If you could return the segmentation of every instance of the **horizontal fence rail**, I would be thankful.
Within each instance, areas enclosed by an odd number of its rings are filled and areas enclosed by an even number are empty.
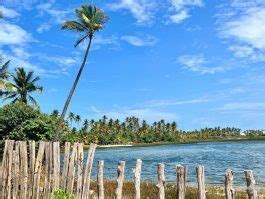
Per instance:
[[[66,142],[64,146],[64,154],[63,161],[61,161],[60,142],[40,142],[36,145],[34,141],[20,141],[6,140],[4,150],[2,164],[2,182],[1,199],[20,198],[25,199],[52,198],[52,193],[60,189],[68,193],[74,194],[76,198],[81,199],[97,198],[100,199],[108,198],[104,190],[104,160],[98,160],[97,183],[97,190],[91,190],[91,178],[93,162],[97,145],[92,143],[90,146],[87,158],[84,158],[83,147],[83,143],[75,143],[71,146],[70,142]],[[176,165],[176,197],[179,199],[184,199],[186,195],[187,181],[187,167],[180,165]],[[117,174],[115,194],[116,199],[126,198],[123,194],[123,189],[125,178],[125,161],[120,161],[117,166]],[[160,162],[157,166],[157,198],[162,199],[166,198],[165,184],[166,180],[165,175],[165,165]],[[141,182],[142,160],[137,159],[135,168],[133,170],[134,179],[135,199],[141,199]],[[196,169],[198,188],[198,199],[206,199],[205,177],[204,166],[198,165]],[[258,193],[255,187],[255,182],[252,170],[245,170],[245,175],[247,187],[246,192],[249,199],[258,199]],[[233,171],[228,169],[225,174],[225,197],[228,199],[235,199],[235,190],[233,187]]]

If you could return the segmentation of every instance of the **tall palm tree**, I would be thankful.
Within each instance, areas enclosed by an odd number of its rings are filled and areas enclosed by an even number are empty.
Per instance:
[[[83,61],[80,68],[73,85],[70,91],[64,106],[60,119],[59,123],[57,127],[55,135],[53,139],[57,140],[58,137],[61,130],[62,123],[64,119],[65,115],[73,94],[75,90],[84,67],[86,64],[88,54],[90,49],[91,43],[93,37],[95,32],[97,32],[101,30],[108,19],[109,18],[105,15],[103,10],[98,8],[97,7],[90,4],[91,5],[82,5],[81,8],[75,10],[77,20],[66,21],[61,28],[64,30],[68,30],[82,34],[76,42],[74,46],[77,47],[79,44],[88,39],[88,43]]]
[[[72,124],[75,119],[75,114],[73,112],[69,112],[68,118],[70,121],[72,127]]]
[[[12,102],[22,102],[27,104],[29,100],[32,104],[36,106],[38,105],[36,100],[35,100],[31,94],[32,93],[37,92],[41,93],[44,87],[36,85],[36,82],[40,80],[39,76],[34,77],[34,73],[35,72],[31,71],[27,73],[24,69],[25,68],[16,68],[15,70],[15,74],[11,75],[12,82],[10,82],[10,84],[14,89],[9,90],[9,89],[2,92],[3,95],[5,96],[3,100],[4,101],[8,99],[12,99]]]

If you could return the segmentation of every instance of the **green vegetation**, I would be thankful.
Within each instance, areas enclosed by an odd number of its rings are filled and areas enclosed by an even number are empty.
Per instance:
[[[66,21],[62,27],[63,30],[68,30],[72,31],[81,35],[77,41],[76,40],[75,47],[76,47],[87,39],[89,40],[83,61],[69,94],[64,106],[59,122],[54,139],[55,140],[59,139],[58,138],[60,132],[61,134],[61,129],[64,118],[73,94],[75,90],[87,60],[87,58],[90,48],[92,39],[95,33],[103,29],[104,24],[107,22],[108,18],[104,13],[104,11],[90,4],[91,5],[82,5],[80,9],[76,9],[75,12],[76,16],[76,20]]]
[[[104,115],[100,120],[90,120],[84,119],[83,125],[79,130],[75,127],[72,127],[71,133],[65,134],[60,138],[64,141],[71,141],[69,142],[79,141],[88,144],[92,142],[104,145],[109,144],[119,144],[138,143],[138,145],[142,143],[157,143],[161,144],[168,143],[179,143],[188,142],[209,141],[232,140],[245,139],[253,139],[257,137],[260,139],[265,139],[265,135],[263,131],[259,130],[254,130],[242,131],[238,128],[222,128],[218,127],[212,128],[205,128],[200,130],[190,131],[177,130],[177,122],[167,123],[163,120],[149,124],[145,120],[141,121],[135,117],[128,117],[123,121],[109,119]],[[80,123],[81,118],[76,119],[75,113],[70,113],[68,118],[72,126],[73,122]]]
[[[58,191],[54,191],[52,194],[52,199],[76,199],[76,197],[72,194],[66,193],[62,190],[56,190]]]

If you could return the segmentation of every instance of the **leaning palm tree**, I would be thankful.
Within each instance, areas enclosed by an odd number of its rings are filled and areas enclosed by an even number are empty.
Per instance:
[[[34,78],[34,73],[35,72],[31,71],[27,73],[24,69],[25,68],[16,68],[15,70],[15,74],[11,75],[12,82],[10,82],[11,86],[15,89],[9,90],[5,90],[1,92],[4,96],[3,101],[10,99],[12,99],[12,102],[22,102],[28,104],[29,100],[34,106],[38,106],[37,102],[30,93],[38,92],[41,93],[43,89],[43,87],[36,85],[36,82],[40,80],[39,76],[35,77]]]
[[[57,127],[55,135],[53,139],[57,140],[58,137],[61,130],[62,123],[64,119],[65,115],[73,94],[75,90],[84,67],[86,64],[88,54],[90,49],[91,43],[93,37],[95,32],[97,32],[101,30],[108,19],[109,18],[105,15],[103,10],[98,8],[97,7],[90,4],[91,5],[82,5],[81,8],[75,10],[77,20],[66,21],[61,28],[64,30],[69,30],[75,32],[80,33],[81,36],[79,38],[76,42],[74,46],[77,47],[79,44],[88,39],[88,43],[83,61],[80,68],[73,85],[70,91],[64,106],[60,119],[59,123]]]

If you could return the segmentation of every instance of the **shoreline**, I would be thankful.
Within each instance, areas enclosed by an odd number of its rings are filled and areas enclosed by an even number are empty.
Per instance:
[[[200,140],[192,140],[185,142],[163,142],[145,143],[137,143],[119,144],[102,145],[98,145],[97,148],[100,149],[118,148],[137,147],[142,147],[157,146],[170,145],[185,144],[189,144],[204,143],[211,142],[215,143],[222,142],[237,142],[256,141],[265,141],[265,136],[259,136],[261,137],[257,137],[249,138],[250,137],[244,138],[236,138],[218,139]],[[89,149],[89,145],[84,145],[85,150],[86,149]]]

